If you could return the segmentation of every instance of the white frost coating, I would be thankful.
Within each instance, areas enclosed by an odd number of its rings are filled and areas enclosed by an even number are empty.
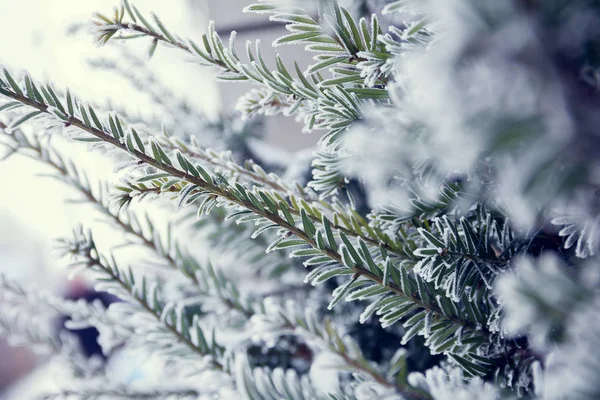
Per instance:
[[[287,103],[287,99],[283,99],[281,95],[268,88],[262,88],[258,89],[252,89],[238,99],[235,109],[241,111],[243,119],[248,119],[256,115],[272,116],[283,112]]]
[[[330,353],[319,353],[315,358],[312,363],[309,373],[312,382],[315,388],[319,390],[323,393],[336,393],[339,383],[337,368],[332,368],[332,366],[344,365],[340,358]]]
[[[581,212],[576,214],[573,211],[568,214],[564,214],[554,218],[551,222],[555,225],[564,227],[559,232],[559,236],[566,238],[563,248],[568,249],[575,246],[575,253],[578,258],[585,258],[595,255],[598,244],[598,233],[600,230],[600,217],[590,218],[588,213],[581,209]]]
[[[443,33],[437,34],[435,46],[411,46],[407,48],[397,45],[386,65],[394,63],[393,76],[397,83],[387,85],[395,106],[394,111],[368,110],[365,114],[367,124],[354,127],[344,140],[344,149],[352,155],[345,163],[346,172],[363,180],[372,193],[370,200],[374,207],[389,206],[390,198],[398,205],[404,205],[415,180],[424,180],[424,192],[436,187],[442,177],[455,174],[470,175],[478,168],[484,154],[498,144],[495,140],[510,140],[511,130],[523,130],[522,141],[533,140],[524,153],[516,152],[495,158],[491,161],[500,172],[495,177],[500,202],[506,204],[516,223],[525,226],[532,222],[537,212],[539,196],[544,192],[524,194],[534,171],[548,156],[567,146],[573,135],[574,128],[561,83],[553,75],[542,72],[547,60],[533,50],[540,46],[534,23],[520,14],[507,2],[433,1],[422,3],[421,8],[427,10],[430,20],[438,21]],[[499,25],[490,30],[483,16],[487,13],[492,14]],[[369,81],[371,61],[363,63],[363,76]],[[419,176],[419,166],[434,168],[425,176]],[[525,53],[532,56],[533,62],[520,62]],[[528,130],[536,133],[530,140]],[[393,43],[393,35],[386,39]]]
[[[543,356],[545,371],[539,363],[532,366],[532,371],[536,393],[545,399],[597,399],[600,395],[600,388],[597,378],[600,373],[600,362],[595,354],[600,346],[600,297],[592,288],[597,287],[598,281],[597,265],[593,264],[584,267],[579,276],[567,274],[565,265],[554,255],[544,255],[536,262],[523,258],[518,264],[517,275],[508,274],[498,280],[496,288],[505,313],[504,328],[507,333],[527,335],[533,348]]]
[[[504,322],[504,329],[508,334],[513,335],[528,333],[532,344],[539,349],[543,349],[553,344],[548,342],[548,335],[563,315],[567,315],[577,303],[583,290],[564,274],[564,265],[555,255],[545,254],[536,262],[524,257],[517,264],[517,274],[507,274],[498,278],[495,289],[506,315]],[[540,297],[544,302],[531,301],[531,296]],[[548,314],[548,310],[552,310],[552,314]],[[553,319],[553,315],[558,319]]]
[[[435,367],[426,371],[425,374],[419,373],[412,373],[408,375],[408,380],[411,385],[429,391],[435,400],[500,400],[501,398],[499,391],[494,385],[484,381],[480,378],[474,378],[467,382],[464,379],[462,370],[458,368],[445,368]]]
[[[565,344],[556,348],[552,355],[552,363],[548,365],[546,373],[542,380],[543,390],[538,389],[546,400],[558,400],[567,398],[590,399],[596,399],[600,397],[600,386],[598,382],[598,377],[600,373],[600,361],[596,355],[600,344],[600,296],[596,295],[595,300],[579,308],[569,319],[569,325],[566,333],[567,339]]]

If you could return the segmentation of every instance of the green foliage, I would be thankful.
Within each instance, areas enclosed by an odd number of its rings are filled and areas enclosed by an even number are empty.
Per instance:
[[[282,111],[287,115],[299,114],[304,120],[306,129],[310,130],[317,129],[325,131],[324,143],[335,144],[340,134],[354,121],[361,118],[362,112],[361,100],[378,101],[387,100],[387,91],[368,87],[362,84],[362,78],[355,64],[360,60],[358,53],[364,50],[376,50],[379,45],[376,39],[380,29],[375,16],[370,25],[363,19],[356,25],[347,10],[338,6],[328,6],[326,2],[320,5],[319,14],[334,30],[333,36],[303,9],[268,2],[246,7],[247,12],[272,13],[271,20],[285,22],[291,34],[280,39],[273,44],[288,44],[299,43],[307,45],[307,50],[333,54],[316,58],[318,63],[310,67],[306,73],[301,71],[296,63],[293,71],[288,70],[280,58],[276,56],[276,70],[270,71],[262,55],[257,41],[254,51],[249,41],[246,47],[247,63],[241,60],[235,48],[235,32],[232,33],[227,46],[221,41],[212,22],[200,45],[192,41],[181,39],[169,32],[157,16],[153,16],[156,26],[148,22],[133,5],[134,13],[128,13],[132,22],[124,21],[124,10],[131,9],[124,6],[111,18],[96,13],[96,42],[102,45],[112,39],[132,39],[146,36],[152,38],[149,54],[154,54],[157,43],[161,42],[183,50],[199,60],[201,64],[218,67],[222,71],[217,79],[228,81],[248,81],[264,87],[258,91],[251,92],[250,97],[241,99],[239,106],[245,115],[250,116],[257,113],[270,114]],[[326,68],[333,74],[333,79],[324,79],[319,72]]]
[[[117,40],[150,40],[148,55],[154,57],[159,46],[171,47],[218,71],[217,79],[257,85],[237,102],[244,119],[281,113],[302,119],[306,131],[321,130],[321,141],[312,161],[312,178],[305,187],[254,161],[226,148],[237,138],[225,118],[213,123],[163,87],[153,75],[139,75],[105,61],[98,64],[123,74],[136,89],[146,92],[174,121],[175,127],[158,129],[159,122],[100,108],[82,100],[69,90],[61,91],[4,69],[0,81],[3,159],[23,154],[49,167],[57,178],[81,194],[81,201],[97,208],[112,228],[126,236],[120,247],[143,249],[153,261],[139,257],[126,268],[117,254],[100,251],[90,233],[76,228],[73,237],[58,242],[62,254],[72,258],[72,266],[93,273],[97,288],[123,299],[107,308],[34,295],[9,279],[1,282],[0,332],[59,354],[66,343],[19,317],[34,315],[38,306],[46,316],[69,315],[71,327],[97,326],[105,354],[119,346],[140,349],[174,366],[177,376],[215,377],[217,388],[136,391],[126,385],[78,387],[61,395],[149,398],[201,396],[259,399],[418,399],[533,396],[551,335],[566,365],[575,365],[578,357],[566,355],[577,333],[569,329],[569,314],[575,312],[574,325],[593,311],[575,309],[596,294],[579,264],[596,253],[597,214],[557,214],[552,222],[563,228],[555,235],[545,226],[548,201],[526,198],[552,179],[551,151],[534,154],[524,184],[515,189],[536,212],[532,222],[515,220],[514,204],[499,196],[507,182],[493,180],[515,160],[522,161],[525,148],[543,133],[537,119],[495,103],[452,107],[439,121],[425,112],[445,103],[413,88],[431,88],[418,77],[431,51],[443,61],[447,55],[435,48],[462,49],[443,41],[454,18],[431,12],[431,2],[393,1],[380,8],[381,14],[411,17],[406,23],[393,22],[385,34],[377,14],[357,19],[335,0],[309,2],[261,1],[244,9],[284,24],[288,32],[272,45],[299,44],[315,56],[306,71],[276,55],[273,68],[264,60],[259,43],[248,42],[243,57],[237,54],[234,31],[224,44],[211,21],[200,41],[184,40],[153,14],[147,15],[126,0],[110,16],[93,15],[94,41],[101,46]],[[312,354],[330,355],[339,379],[337,387],[324,394],[313,377],[282,368],[252,367],[246,330],[261,340],[292,334],[310,345],[310,355],[289,355],[314,367]],[[55,132],[60,130],[83,146],[119,154],[119,183],[95,182],[56,145]],[[392,359],[374,361],[347,329],[356,319],[362,324],[375,316],[383,328],[402,338]],[[578,187],[578,194],[558,199],[566,203],[597,192],[596,184],[574,174],[582,164],[568,163],[573,153],[559,157],[566,171],[557,182],[556,195]],[[465,166],[445,154],[449,131],[465,126],[482,136],[467,142]],[[163,225],[149,213],[136,207],[166,198],[183,212]],[[536,257],[562,239],[566,242],[560,253],[575,277],[565,277],[563,264],[540,257],[541,269],[520,261],[523,255]],[[380,137],[381,158],[369,165],[387,164],[351,174],[348,167]],[[418,347],[440,365],[425,371],[412,370],[410,349]],[[367,178],[381,179],[386,201],[376,202]],[[495,8],[488,2],[466,16],[478,20]],[[198,138],[178,124],[186,119],[207,136]],[[457,71],[444,64],[443,81],[451,88]],[[299,285],[300,263],[307,269],[303,284],[322,287],[321,291]],[[484,89],[467,86],[460,91],[474,96]],[[537,279],[547,282],[551,295],[540,292]],[[475,46],[463,48],[466,59],[480,50]],[[531,320],[516,319],[522,308],[518,298]],[[374,140],[353,143],[358,134]],[[593,335],[586,335],[586,346],[594,347]],[[491,18],[481,32],[499,22]],[[565,137],[548,145],[568,143]]]
[[[277,192],[256,186],[251,189],[238,182],[231,182],[221,173],[212,174],[189,158],[176,147],[171,154],[158,141],[151,137],[145,142],[135,129],[129,129],[116,114],[109,114],[105,123],[97,117],[86,121],[86,114],[97,115],[92,107],[82,108],[74,97],[69,95],[65,101],[73,112],[70,116],[61,112],[62,101],[53,97],[53,106],[27,98],[25,103],[45,113],[50,118],[60,120],[94,136],[76,138],[82,141],[96,140],[108,143],[126,152],[160,172],[142,173],[137,162],[131,173],[138,176],[135,181],[116,188],[124,193],[119,202],[122,206],[132,198],[154,193],[172,193],[179,206],[198,204],[198,215],[209,214],[214,207],[236,207],[239,211],[228,216],[240,223],[252,223],[256,226],[254,235],[260,235],[268,230],[278,230],[279,237],[268,246],[267,252],[280,249],[293,250],[290,256],[308,258],[304,263],[312,269],[305,281],[315,284],[337,277],[352,275],[349,280],[334,291],[329,307],[333,307],[345,298],[349,301],[370,299],[371,303],[362,318],[367,318],[376,312],[384,326],[390,326],[401,320],[406,330],[404,342],[418,334],[426,337],[434,352],[457,353],[464,354],[467,348],[473,355],[491,333],[475,328],[486,322],[486,312],[470,305],[474,297],[464,294],[454,299],[458,306],[441,296],[436,286],[414,272],[405,261],[407,254],[402,245],[385,234],[372,228],[354,211],[335,208],[330,220],[321,210],[317,202],[314,206],[290,193],[287,199]],[[486,369],[471,361],[462,363],[473,374],[482,373]],[[472,251],[481,244],[467,241]],[[4,89],[6,94],[15,97],[17,93]],[[390,255],[399,260],[394,262]]]

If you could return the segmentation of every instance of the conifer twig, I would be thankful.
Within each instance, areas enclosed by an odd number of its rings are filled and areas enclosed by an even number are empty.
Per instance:
[[[444,311],[437,303],[424,300],[420,291],[410,292],[402,288],[398,283],[394,283],[381,274],[381,270],[396,267],[380,267],[380,270],[372,270],[370,265],[358,256],[345,253],[349,245],[346,238],[341,249],[337,251],[321,242],[314,227],[308,218],[302,218],[303,229],[281,215],[272,200],[264,200],[264,206],[259,199],[240,186],[232,187],[218,177],[213,178],[199,166],[193,166],[178,153],[178,162],[184,170],[178,169],[164,152],[153,142],[153,156],[147,154],[143,146],[133,144],[135,135],[132,130],[133,137],[126,137],[118,118],[111,118],[113,128],[107,131],[95,116],[93,127],[91,119],[88,124],[83,113],[81,118],[75,115],[75,110],[80,111],[83,107],[77,108],[72,98],[69,108],[73,110],[70,115],[59,101],[53,101],[57,105],[51,107],[38,99],[30,98],[10,85],[2,87],[0,82],[0,94],[36,109],[36,115],[43,113],[63,121],[65,125],[79,129],[94,136],[94,141],[104,142],[129,153],[139,161],[155,168],[180,182],[184,182],[207,194],[209,199],[216,197],[235,205],[267,220],[295,236],[330,260],[342,265],[347,272],[353,275],[352,280],[339,292],[335,302],[339,301],[360,276],[378,285],[384,292],[388,291],[408,301],[415,306],[434,315],[442,321],[449,321],[453,324],[463,327],[463,332],[486,341],[490,334],[488,330],[466,317],[453,312]],[[284,199],[280,198],[279,207],[285,206],[288,211],[294,206],[283,203]],[[174,184],[168,181],[166,187],[170,189]],[[261,196],[269,196],[265,191]],[[92,108],[88,110],[94,116]],[[417,287],[423,283],[416,282]],[[188,189],[187,196],[191,193]],[[370,256],[364,253],[364,257]]]
[[[146,313],[154,318],[159,326],[162,326],[182,344],[194,353],[203,359],[207,356],[211,356],[209,363],[213,369],[224,370],[224,364],[215,357],[218,353],[217,345],[213,343],[212,347],[202,343],[195,343],[191,333],[184,331],[186,325],[170,323],[164,309],[157,301],[156,289],[152,290],[147,288],[145,278],[141,287],[137,287],[131,270],[126,274],[117,267],[113,258],[112,265],[106,259],[100,255],[90,234],[85,234],[81,231],[75,231],[73,239],[66,239],[59,242],[59,249],[66,255],[71,255],[74,259],[73,265],[82,265],[90,269],[98,271],[107,277],[110,282],[115,285]],[[203,334],[195,317],[190,329],[196,337]]]

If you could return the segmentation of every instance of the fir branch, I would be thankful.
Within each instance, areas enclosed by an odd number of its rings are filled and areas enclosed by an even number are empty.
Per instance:
[[[378,39],[382,33],[378,19],[375,13],[370,17],[370,21],[363,17],[357,23],[347,9],[339,5],[337,1],[327,1],[321,0],[313,3],[316,7],[316,15],[312,15],[311,10],[306,9],[299,3],[291,5],[284,2],[269,0],[260,0],[256,3],[244,8],[244,12],[252,12],[260,14],[270,14],[269,19],[275,22],[283,22],[290,34],[281,37],[273,42],[274,46],[286,44],[304,44],[306,51],[319,53],[313,58],[318,62],[308,68],[309,73],[315,73],[324,69],[329,69],[335,77],[323,84],[332,84],[336,82],[353,82],[362,81],[358,64],[368,60],[362,56],[363,52],[369,51],[377,53],[384,53],[385,49]]]
[[[508,269],[511,257],[515,254],[517,250],[510,225],[506,219],[501,226],[483,206],[479,206],[473,218],[462,217],[456,221],[451,220],[447,215],[432,220],[432,227],[418,229],[422,244],[414,252],[420,259],[413,269],[428,282],[435,282],[436,288],[442,288],[446,290],[446,296],[454,301],[460,301],[466,291],[472,291],[471,296],[475,295],[479,289],[491,290],[498,275]],[[427,220],[425,225],[429,227]]]
[[[111,316],[101,301],[97,300],[90,302],[80,299],[76,301],[60,298],[42,289],[33,287],[24,288],[21,284],[0,274],[0,325],[5,329],[0,329],[1,333],[17,343],[25,342],[34,349],[55,354],[61,353],[64,348],[69,348],[70,339],[56,332],[56,323],[59,317],[64,316],[70,317],[64,326],[69,329],[79,329],[91,327],[96,327],[100,331],[99,341],[106,355],[116,345],[127,341],[135,332],[126,324],[120,320]]]
[[[21,335],[23,341],[62,354],[68,345],[62,338],[45,340],[43,326],[59,313],[72,316],[68,326],[97,326],[103,351],[114,344],[167,354],[167,364],[225,378],[216,382],[220,396],[304,400],[381,398],[562,397],[572,394],[596,399],[598,315],[597,233],[598,223],[597,136],[593,134],[597,113],[600,64],[594,54],[600,42],[590,22],[600,15],[600,7],[579,0],[551,7],[525,2],[462,2],[459,10],[439,10],[434,1],[378,0],[382,14],[395,13],[407,23],[391,17],[387,35],[375,15],[357,20],[335,0],[316,0],[314,10],[305,1],[259,0],[245,9],[284,23],[288,32],[272,45],[301,44],[317,54],[307,71],[286,67],[278,54],[271,69],[263,59],[259,43],[248,43],[245,57],[237,56],[234,31],[224,44],[211,22],[198,45],[171,32],[154,13],[149,19],[127,0],[121,0],[112,17],[96,14],[92,22],[96,44],[139,38],[150,41],[149,57],[162,45],[175,48],[197,61],[220,71],[219,80],[248,82],[258,86],[237,102],[244,119],[254,115],[291,114],[304,121],[305,131],[324,130],[306,189],[290,183],[219,147],[225,143],[216,139],[217,152],[189,137],[185,123],[207,127],[204,117],[175,102],[176,96],[160,87],[152,74],[138,78],[125,69],[120,72],[175,118],[173,133],[154,119],[150,129],[125,124],[114,111],[100,113],[71,94],[36,84],[28,75],[16,81],[6,69],[0,76],[0,111],[8,112],[8,125],[0,124],[1,159],[20,153],[46,163],[106,214],[115,226],[164,259],[164,265],[182,273],[190,282],[175,281],[174,302],[164,302],[160,286],[120,268],[115,260],[99,255],[91,237],[81,233],[62,243],[77,265],[101,274],[97,288],[129,300],[108,307],[64,301],[0,279],[0,332]],[[308,271],[304,283],[334,287],[328,309],[344,302],[360,301],[365,304],[345,309],[363,323],[375,315],[382,327],[402,335],[402,346],[419,334],[424,340],[399,349],[389,363],[376,364],[369,359],[390,358],[386,342],[365,343],[366,330],[352,328],[358,341],[345,336],[347,320],[339,330],[329,318],[319,319],[308,306],[322,307],[316,291],[296,306],[284,307],[244,296],[221,271],[192,258],[168,232],[166,242],[151,220],[140,222],[134,210],[120,209],[147,195],[166,195],[178,205],[211,217],[193,224],[213,227],[210,245],[252,273],[258,271],[259,249],[278,253],[273,271],[293,264],[278,262],[282,257],[302,260]],[[354,380],[325,396],[306,374],[280,368],[250,368],[250,350],[228,340],[226,348],[206,338],[199,324],[213,319],[223,327],[222,309],[247,318],[260,335],[293,334],[336,359],[335,372],[352,371]],[[117,194],[120,210],[107,209],[104,187],[92,188],[84,172],[52,148],[46,129],[60,128],[75,139],[113,152],[125,151],[131,159],[116,168],[127,175]],[[141,393],[119,385],[92,386],[97,375],[75,357],[74,368],[83,386],[68,386],[62,395],[120,397],[203,396],[217,393],[161,391],[162,386]],[[42,120],[45,137],[24,135],[19,126]],[[420,352],[445,355],[438,367],[427,369],[431,358]],[[276,295],[299,287],[271,281]],[[560,228],[546,233],[549,209]],[[349,183],[347,204],[335,198]],[[185,213],[176,228],[193,221],[192,213]],[[293,356],[276,366],[297,365]],[[367,203],[376,205],[369,215],[364,210]],[[558,251],[562,259],[542,255]],[[570,35],[573,26],[580,28],[577,35]],[[233,239],[227,246],[215,242]]]
[[[67,398],[74,398],[83,400],[87,399],[94,400],[103,398],[118,399],[142,399],[187,400],[197,399],[200,393],[194,390],[171,390],[167,389],[153,390],[149,390],[143,391],[130,389],[124,386],[118,387],[105,388],[83,388],[79,390],[62,390],[56,393],[45,394],[40,399],[49,400],[59,400]]]
[[[72,266],[80,266],[99,272],[106,278],[102,285],[98,284],[98,288],[111,292],[116,295],[130,299],[133,305],[156,320],[157,325],[174,337],[180,344],[205,360],[211,369],[223,370],[225,366],[220,360],[223,351],[213,338],[212,343],[207,342],[200,326],[198,316],[195,315],[191,324],[186,321],[181,309],[161,305],[158,299],[157,286],[148,288],[145,277],[139,286],[130,269],[127,273],[120,270],[113,258],[112,262],[100,255],[90,233],[86,234],[80,229],[75,231],[72,239],[63,239],[57,242],[57,248],[64,255],[70,255],[73,259]]]
[[[266,254],[265,250],[273,239],[273,235],[261,235],[252,240],[247,240],[253,233],[252,226],[242,225],[227,219],[232,212],[225,208],[215,208],[209,214],[199,219],[197,218],[195,209],[185,213],[179,221],[183,224],[188,224],[192,221],[189,227],[191,232],[197,236],[189,240],[203,240],[211,248],[216,249],[218,253],[227,254],[237,263],[244,265],[257,276],[265,276],[270,279],[277,279],[294,267],[294,261],[289,258],[287,252],[277,252]]]
[[[316,389],[307,375],[299,376],[295,370],[291,369],[285,371],[281,368],[277,368],[273,370],[266,368],[255,368],[252,370],[245,355],[239,354],[235,357],[235,379],[238,391],[237,396],[252,400],[257,399],[269,398],[278,399],[283,398],[291,400],[327,400],[329,396],[324,396]]]
[[[45,298],[47,294],[27,292],[16,281],[8,279],[4,274],[0,274],[0,335],[6,337],[12,345],[27,345],[35,351],[50,354],[58,352],[61,346],[60,339],[53,332],[53,323],[58,314],[55,309],[50,308],[50,313],[44,313],[48,308],[39,306],[46,303],[39,298]]]
[[[195,137],[190,137],[190,143],[175,137],[164,136],[151,136],[158,139],[159,143],[164,147],[172,151],[176,149],[180,151],[192,160],[200,162],[211,167],[216,168],[216,172],[227,174],[231,179],[237,176],[241,176],[253,183],[274,190],[286,195],[290,192],[310,202],[310,196],[299,187],[293,188],[289,186],[279,177],[272,173],[268,173],[259,165],[250,160],[246,161],[244,167],[234,162],[231,151],[224,151],[220,152],[210,149],[204,149],[198,146]]]
[[[118,12],[113,19],[97,13],[94,22],[95,28],[95,39],[97,43],[104,44],[112,39],[123,38],[151,37],[153,41],[150,50],[151,55],[159,42],[178,48],[199,59],[202,64],[217,66],[224,71],[218,78],[223,80],[248,81],[264,86],[269,92],[285,96],[285,112],[289,114],[300,113],[304,118],[307,130],[319,129],[328,132],[320,140],[325,143],[337,145],[339,135],[355,121],[362,118],[361,100],[376,101],[388,98],[387,91],[382,89],[355,87],[345,88],[348,78],[323,81],[318,74],[305,74],[295,65],[297,78],[293,78],[279,57],[276,58],[277,71],[270,71],[263,60],[257,43],[255,55],[252,51],[249,43],[246,50],[250,64],[242,62],[234,48],[235,32],[230,37],[229,46],[224,46],[211,22],[208,34],[203,36],[202,48],[191,41],[185,41],[170,33],[157,16],[153,15],[156,27],[149,23],[135,7],[124,1],[128,5],[120,9],[133,10],[129,15],[132,21],[141,20],[141,25],[135,22],[124,22],[124,12]]]
[[[333,229],[342,233],[349,237],[359,238],[371,246],[381,247],[391,254],[403,259],[413,259],[412,253],[414,249],[407,248],[402,241],[398,240],[387,234],[384,230],[371,227],[369,222],[359,215],[355,210],[335,199],[330,203],[321,200],[317,201],[313,199],[298,186],[296,192],[277,190],[277,198],[287,198],[288,208],[287,210],[294,220],[300,221],[303,211],[313,224],[322,226],[324,217]],[[127,204],[134,196],[144,196],[148,194],[159,194],[164,191],[175,195],[184,191],[185,186],[179,185],[173,185],[165,189],[163,184],[169,181],[167,176],[156,175],[152,181],[144,179],[143,184],[130,182],[121,187],[123,194],[121,204]],[[274,183],[282,180],[271,172],[267,179]],[[227,165],[238,170],[245,168],[237,166],[230,161]],[[216,176],[227,178],[229,177],[215,171]],[[263,170],[259,167],[251,163],[255,169]],[[218,172],[220,165],[217,161],[216,166]],[[273,187],[281,188],[277,185],[267,185]],[[190,153],[185,151],[186,156]]]
[[[381,386],[392,389],[407,399],[420,400],[432,398],[428,393],[413,387],[409,383],[398,376],[387,376],[365,358],[357,344],[349,337],[342,334],[329,318],[319,319],[314,311],[307,309],[303,312],[292,302],[288,302],[284,305],[277,304],[267,299],[263,312],[254,316],[251,321],[254,330],[258,333],[268,332],[269,335],[290,332],[301,335],[322,349],[338,356],[356,373],[363,374]],[[405,373],[406,364],[402,356],[393,361],[396,365],[391,369],[396,371],[397,375]]]
[[[218,298],[227,307],[238,312],[248,318],[253,314],[251,300],[242,295],[232,282],[224,278],[212,265],[204,266],[181,249],[178,243],[171,240],[171,226],[168,226],[167,243],[155,234],[156,230],[152,222],[146,214],[146,220],[148,228],[148,234],[143,230],[140,222],[133,212],[127,212],[127,218],[123,218],[121,213],[112,211],[101,184],[97,193],[92,190],[86,176],[78,171],[74,165],[66,160],[53,150],[49,143],[43,146],[41,142],[33,135],[34,140],[30,140],[21,131],[17,130],[11,135],[6,135],[5,138],[12,139],[12,148],[33,159],[52,167],[61,177],[64,182],[81,193],[85,199],[124,232],[137,238],[142,245],[164,260],[164,264],[172,270],[180,272],[194,284],[194,291],[198,294],[205,296]],[[0,123],[0,132],[4,131]]]
[[[249,220],[259,220],[271,225],[264,225],[260,231],[276,227],[297,237],[291,240],[282,235],[269,249],[285,248],[308,244],[313,249],[308,252],[297,251],[297,256],[320,254],[326,258],[312,257],[313,265],[321,265],[319,282],[340,275],[352,275],[352,280],[337,290],[330,306],[332,307],[353,289],[355,299],[392,292],[398,299],[399,305],[404,303],[402,314],[394,307],[381,308],[380,303],[370,311],[387,310],[386,315],[395,315],[392,323],[419,309],[431,317],[435,315],[444,328],[441,332],[446,332],[448,327],[444,322],[464,328],[450,331],[449,336],[440,335],[434,338],[446,340],[461,335],[467,335],[473,338],[472,343],[479,344],[484,343],[489,333],[481,324],[461,315],[456,309],[441,307],[430,293],[436,290],[416,276],[409,278],[404,269],[387,261],[381,265],[375,264],[370,251],[360,249],[360,240],[356,249],[343,232],[336,232],[342,243],[335,241],[328,219],[323,219],[323,231],[317,229],[306,213],[305,208],[318,215],[318,211],[303,203],[300,222],[286,215],[293,207],[283,197],[254,188],[254,193],[238,184],[232,186],[222,177],[209,175],[200,165],[193,165],[179,151],[174,154],[181,171],[156,142],[152,142],[152,155],[147,154],[145,147],[140,145],[135,130],[125,131],[118,117],[110,117],[108,129],[97,119],[85,121],[85,109],[81,106],[77,108],[72,96],[67,98],[68,108],[74,111],[68,116],[65,107],[51,96],[45,99],[54,106],[48,106],[42,101],[25,96],[15,82],[18,90],[0,80],[0,93],[60,120],[67,125],[92,134],[94,141],[104,142],[129,153],[138,160],[162,171],[162,174],[143,177],[144,181],[160,178],[167,178],[160,185],[160,191],[169,191],[178,186],[180,205],[203,196],[200,212],[208,212],[218,203],[234,205],[244,210],[237,217],[249,212],[257,217]],[[424,324],[419,319],[411,318],[413,330],[412,334],[419,333],[429,335],[432,324]],[[367,291],[358,291],[366,282],[356,280],[361,276],[376,285]],[[340,266],[332,269],[331,261]],[[95,116],[93,109],[89,108],[89,113]],[[390,274],[394,275],[396,279],[390,279]]]
[[[291,4],[275,0],[258,0],[257,3],[246,7],[243,11],[264,14],[270,14],[269,19],[275,22],[283,22],[290,33],[273,41],[274,46],[286,44],[304,44],[306,51],[318,53],[314,57],[316,63],[308,67],[308,73],[315,73],[327,69],[334,77],[321,82],[324,86],[342,83],[353,83],[357,92],[381,92],[381,99],[386,98],[385,89],[394,70],[396,59],[413,47],[423,46],[432,40],[432,24],[424,18],[404,23],[405,27],[401,29],[394,26],[390,26],[390,34],[383,34],[377,15],[373,13],[369,19],[363,17],[356,21],[346,7],[341,7],[337,0],[321,0],[313,2],[316,7],[316,15],[299,3]],[[387,7],[382,12],[387,13]]]
[[[410,252],[405,251],[400,243],[395,241],[383,232],[374,230],[354,211],[345,209],[340,203],[330,206],[325,201],[307,203],[306,194],[300,190],[299,197],[294,196],[288,189],[282,186],[282,180],[273,174],[267,175],[257,164],[252,164],[252,172],[213,152],[200,150],[194,143],[187,145],[182,141],[174,139],[168,140],[166,144],[158,135],[157,143],[182,154],[190,152],[218,167],[233,169],[238,172],[242,172],[257,182],[263,183],[277,190],[283,195],[289,196],[291,203],[288,211],[300,218],[303,208],[310,219],[317,224],[321,223],[322,213],[318,208],[333,212],[331,226],[349,236],[359,237],[366,242],[374,246],[382,246],[388,251],[402,257],[410,256]],[[106,137],[104,133],[106,128],[97,118],[93,121],[87,116],[88,110],[93,119],[96,114],[90,106],[86,112],[84,105],[73,107],[74,113],[70,115],[63,114],[64,106],[57,98],[46,99],[51,107],[50,111],[42,98],[35,98],[14,92],[7,86],[5,90],[0,89],[0,93],[32,107],[42,112],[49,113],[56,104],[61,115],[55,115],[67,126],[73,126],[88,132],[99,138]],[[127,140],[116,130],[123,130],[119,116],[108,118],[113,121],[110,127],[113,132],[113,137],[107,137],[108,142],[124,150],[133,149],[132,154],[136,156],[148,147],[152,146],[154,136],[149,137],[148,142],[143,141],[138,132],[132,128]],[[169,191],[177,191],[178,185],[169,185]],[[144,191],[159,192],[158,188],[145,189],[139,188]],[[29,77],[25,77],[30,86],[36,87]],[[147,163],[149,159],[146,155],[146,160],[140,159]],[[79,114],[83,119],[79,118],[74,114]],[[55,92],[48,86],[48,91]],[[77,102],[72,97],[71,102]],[[11,124],[12,129],[17,127]],[[86,117],[89,123],[85,122]],[[116,143],[122,141],[126,143]]]

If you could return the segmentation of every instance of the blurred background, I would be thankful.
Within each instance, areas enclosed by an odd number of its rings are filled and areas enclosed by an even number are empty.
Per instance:
[[[92,100],[97,104],[117,104],[128,113],[162,118],[150,99],[113,70],[101,66],[133,55],[135,60],[146,62],[147,39],[121,46],[95,47],[85,25],[94,11],[110,14],[118,2],[114,0],[0,0],[0,63],[14,71],[27,70],[38,82],[50,81],[58,87],[68,87],[81,98]],[[35,176],[49,172],[44,166],[18,155],[0,164],[0,181],[4,183],[0,189],[0,272],[13,279],[46,288],[65,296],[78,296],[83,290],[80,283],[67,281],[65,272],[50,255],[52,239],[67,234],[74,226],[90,219],[90,210],[82,206],[75,207],[66,203],[74,194],[56,180]],[[199,38],[205,31],[209,20],[214,20],[222,37],[227,37],[231,30],[238,31],[238,46],[243,46],[248,39],[260,39],[266,60],[274,59],[271,42],[284,31],[282,25],[269,22],[267,18],[243,13],[242,8],[252,2],[243,0],[138,0],[134,2],[142,12],[156,11],[166,25],[183,37]],[[215,83],[213,70],[193,64],[178,51],[160,47],[148,66],[173,92],[186,99],[192,107],[211,116],[233,110],[237,98],[252,86],[243,84]],[[0,339],[0,399],[27,399],[35,396],[31,382],[35,380],[37,388],[44,381],[43,360],[25,348],[9,346]],[[292,153],[313,147],[319,136],[302,134],[299,125],[293,119],[277,116],[266,120],[260,146],[266,146],[271,157],[289,159]],[[309,63],[311,57],[298,48],[287,46],[278,50],[285,60],[297,60],[302,67]],[[73,154],[74,159],[85,163],[100,176],[108,174],[105,162],[85,154]]]

